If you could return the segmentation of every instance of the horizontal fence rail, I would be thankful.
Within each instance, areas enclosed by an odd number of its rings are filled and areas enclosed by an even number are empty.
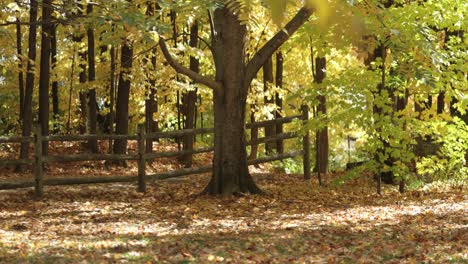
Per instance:
[[[197,148],[189,150],[146,152],[146,139],[179,138],[183,136],[214,133],[214,128],[204,128],[186,129],[174,131],[146,133],[143,125],[139,125],[137,135],[59,135],[41,136],[40,125],[35,125],[33,137],[0,137],[0,143],[20,143],[25,142],[34,144],[34,159],[0,159],[0,166],[13,165],[33,165],[34,181],[0,182],[0,189],[12,189],[34,187],[36,196],[40,197],[43,193],[43,186],[89,184],[108,183],[137,182],[139,192],[146,192],[146,180],[160,180],[196,174],[206,173],[212,171],[212,165],[194,168],[188,168],[152,174],[146,174],[146,163],[157,158],[177,157],[212,152],[214,147]],[[129,176],[100,176],[53,178],[44,178],[43,164],[52,163],[86,161],[126,161],[129,160],[138,161],[138,174]],[[74,141],[101,140],[120,140],[137,140],[137,151],[133,154],[99,154],[85,153],[65,155],[54,155],[42,156],[42,142],[63,141],[67,142]],[[308,131],[303,135],[293,132],[287,132],[247,141],[245,145],[250,146],[276,141],[302,137],[303,145],[303,150],[287,153],[281,153],[264,157],[248,160],[248,165],[253,165],[302,156],[304,168],[304,178],[310,179],[310,155],[309,151],[310,145]],[[296,119],[302,120],[304,122],[308,120],[308,107],[302,106],[302,114],[246,124],[247,129],[262,127],[272,124],[283,124],[291,122]]]
[[[33,141],[33,137],[28,137],[16,136],[12,136],[10,137],[0,137],[0,143],[16,143],[29,142]]]
[[[302,119],[303,115],[293,115],[295,116],[284,117],[271,120],[261,121],[252,123],[248,123],[244,126],[249,129],[251,128],[265,126],[273,124],[282,124],[291,122],[296,119]]]

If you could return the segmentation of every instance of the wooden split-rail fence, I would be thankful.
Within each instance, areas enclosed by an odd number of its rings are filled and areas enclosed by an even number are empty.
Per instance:
[[[9,165],[33,165],[34,181],[0,181],[0,190],[34,187],[36,197],[41,197],[43,193],[43,186],[66,185],[108,183],[137,182],[137,191],[146,192],[146,182],[150,180],[159,180],[189,175],[210,172],[213,166],[189,168],[152,174],[146,174],[146,162],[157,158],[199,154],[213,151],[214,147],[197,148],[192,150],[184,150],[146,153],[145,143],[147,139],[174,138],[189,135],[194,135],[213,133],[214,128],[198,128],[164,132],[146,133],[143,125],[139,125],[137,135],[117,135],[113,134],[101,135],[58,135],[42,136],[40,126],[35,124],[33,136],[27,137],[16,136],[12,137],[0,137],[0,144],[30,142],[34,143],[34,153],[31,159],[0,159],[0,168]],[[129,176],[102,176],[86,177],[52,178],[45,177],[44,164],[52,163],[86,161],[127,161],[134,160],[138,162],[138,174]],[[118,139],[137,140],[137,154],[96,154],[92,153],[51,155],[44,156],[42,150],[42,142],[63,141],[114,140]],[[274,136],[255,139],[247,142],[247,147],[264,143],[282,141],[282,140],[302,137],[303,149],[299,151],[280,153],[247,161],[249,165],[253,165],[291,158],[303,155],[304,179],[310,179],[310,138],[309,131],[302,135],[295,132],[284,132]],[[246,124],[246,129],[258,128],[273,124],[285,124],[297,119],[305,121],[309,119],[309,110],[307,106],[301,106],[302,114]]]

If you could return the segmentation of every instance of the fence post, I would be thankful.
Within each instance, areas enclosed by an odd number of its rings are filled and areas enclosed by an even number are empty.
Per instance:
[[[138,125],[138,152],[139,156],[138,163],[138,191],[141,192],[146,192],[146,187],[145,176],[146,178],[145,169],[146,165],[145,152],[146,152],[145,145],[146,136],[145,132],[145,128],[143,124],[139,124],[141,125]]]
[[[35,161],[34,166],[35,188],[35,196],[40,199],[43,195],[43,173],[42,140],[41,128],[40,124],[35,124],[34,127],[34,159]]]
[[[304,179],[307,180],[311,178],[311,174],[310,155],[310,133],[308,129],[303,137],[303,161]],[[306,126],[309,118],[309,107],[306,105],[302,105],[301,107],[303,124]]]

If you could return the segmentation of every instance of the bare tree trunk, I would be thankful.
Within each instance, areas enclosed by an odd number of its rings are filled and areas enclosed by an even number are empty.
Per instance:
[[[88,81],[91,82],[95,81],[96,77],[95,62],[95,42],[94,31],[92,28],[88,28],[87,32],[88,46],[88,53],[87,51],[88,59]],[[88,91],[88,106],[89,134],[97,134],[97,112],[96,91],[94,87]],[[94,153],[98,153],[98,145],[97,140],[88,140],[88,148]],[[93,5],[88,3],[87,8],[87,14],[90,15],[93,11]]]
[[[127,135],[128,133],[129,105],[129,99],[131,82],[129,76],[131,72],[133,61],[133,48],[129,40],[126,40],[121,49],[121,71],[119,77],[119,81],[117,89],[116,116],[116,134]],[[126,153],[127,147],[127,140],[120,139],[114,141],[114,153],[118,154],[122,154]]]
[[[145,102],[145,123],[146,133],[152,133],[157,131],[158,125],[154,120],[153,116],[156,111],[158,106],[157,104],[156,85],[156,81],[153,74],[149,74],[148,78],[149,80],[149,85],[148,89],[149,95]],[[156,55],[157,49],[155,48],[150,51],[149,60],[151,63],[151,68],[150,66],[151,71],[156,71]],[[155,16],[155,9],[159,9],[158,5],[152,2],[148,2],[147,12],[147,16]],[[153,149],[153,139],[149,137],[146,141],[146,152],[151,153]]]
[[[328,125],[326,124],[323,128],[319,129],[316,133],[316,164],[317,168],[316,171],[320,174],[328,174],[329,152]],[[320,84],[322,83],[326,76],[326,57],[317,57],[315,60],[315,68],[316,72],[315,75],[314,82]],[[326,122],[327,108],[327,100],[326,95],[322,94],[317,96],[318,101],[317,110],[317,115],[319,119]],[[324,89],[321,91],[325,93]]]
[[[442,114],[445,110],[445,92],[441,92],[443,93],[439,93],[439,95],[437,97],[437,112],[438,114]]]
[[[18,77],[19,99],[19,117],[18,122],[21,123],[23,118],[24,96],[24,76],[23,71],[24,71],[23,67],[22,46],[22,35],[20,18],[16,16],[16,42],[17,46],[18,66]],[[20,0],[16,0],[17,4]]]
[[[256,143],[255,145],[251,145],[251,149],[250,153],[248,157],[249,161],[251,159],[256,159],[258,155],[258,146]],[[251,127],[250,131],[251,133],[251,140],[257,140],[258,138],[259,130],[257,126],[253,126],[255,127]],[[251,105],[250,122],[253,123],[255,122],[255,112],[251,109],[255,107],[255,105]]]
[[[41,38],[41,56],[40,63],[39,96],[39,122],[41,126],[42,135],[46,137],[49,133],[49,97],[50,75],[51,46],[51,38],[50,40],[52,26],[51,22],[52,8],[52,0],[43,0],[42,5],[42,21],[43,19]],[[43,156],[47,156],[48,150],[48,141],[44,141],[42,147]]]
[[[275,97],[271,93],[273,82],[273,67],[272,58],[270,57],[263,66],[263,74],[264,92],[266,93],[270,93],[270,95],[264,97],[264,102],[265,106],[275,103]],[[268,137],[274,136],[276,132],[275,124],[270,124],[265,126],[265,136]],[[276,146],[275,142],[268,142],[270,143],[265,143],[265,150],[267,154],[271,154],[274,150]],[[274,117],[277,113],[273,113]]]
[[[280,88],[284,87],[283,86],[283,67],[284,59],[281,51],[276,52],[276,74],[275,78],[276,86]],[[283,103],[281,98],[278,92],[275,95],[275,100],[276,106],[278,110],[275,115],[276,118],[282,118],[280,110],[281,111],[283,107]],[[278,153],[284,153],[284,147],[283,140],[278,140],[276,143],[276,149]],[[279,134],[283,133],[283,124],[276,124],[276,134]]]
[[[57,121],[59,117],[60,113],[59,106],[59,97],[58,82],[56,78],[57,54],[58,53],[57,48],[57,25],[53,23],[51,30],[51,56],[52,70],[54,73],[55,77],[53,81],[52,82],[52,96],[51,94],[52,100],[53,118]],[[53,129],[55,134],[58,130],[58,124],[55,124],[55,126]]]
[[[28,43],[28,60],[26,78],[26,83],[24,96],[22,132],[22,136],[29,137],[31,133],[33,116],[32,115],[32,101],[34,84],[35,72],[34,63],[36,59],[36,35],[37,31],[36,24],[37,18],[38,2],[35,0],[30,0],[30,19]],[[22,142],[20,149],[20,158],[24,159],[28,158],[29,150],[29,142]],[[24,166],[17,166],[17,171],[24,171]]]
[[[85,134],[89,131],[87,115],[88,116],[87,92],[83,91],[79,91],[79,101],[80,117],[79,130],[80,134]],[[80,69],[79,76],[79,83],[83,84],[87,82],[87,55],[86,50],[81,47],[78,50],[78,68]],[[84,33],[80,32],[80,28],[76,27],[74,29],[75,31],[73,37],[73,41],[76,43],[81,43],[85,37]],[[83,5],[82,1],[77,1],[76,3],[78,11],[78,15],[83,15]]]
[[[244,131],[245,114],[247,93],[247,89],[244,85],[244,73],[245,43],[246,27],[240,24],[236,16],[226,8],[215,10],[215,22],[216,32],[220,33],[217,38],[213,40],[215,63],[217,68],[216,75],[216,80],[221,81],[224,85],[223,93],[215,89],[213,94],[214,102],[214,122],[215,130],[214,147],[215,145],[213,168],[213,176],[206,190],[209,194],[216,194],[229,195],[246,192],[255,193],[261,192],[254,182],[248,170],[246,148],[246,141]]]
[[[197,92],[198,91],[194,90],[183,93],[183,99],[185,116],[184,129],[191,129],[195,127],[196,99],[197,101]],[[198,47],[198,23],[196,20],[190,29],[190,46],[195,48]],[[183,139],[183,150],[191,151],[194,147],[194,135],[186,135]],[[190,57],[190,70],[191,70],[197,73],[199,72],[199,61],[194,57]],[[192,166],[192,156],[193,155],[190,154],[182,156],[182,161],[185,167],[188,168]]]
[[[115,82],[116,60],[116,54],[114,45],[112,45],[110,51],[110,77],[109,96],[110,102],[109,109],[110,107],[109,118],[109,133],[112,134],[114,133],[114,128],[115,114],[114,110],[115,100]],[[109,139],[109,153],[113,153],[113,141]]]

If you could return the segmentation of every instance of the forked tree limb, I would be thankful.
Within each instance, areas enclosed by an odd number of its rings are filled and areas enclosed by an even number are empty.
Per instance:
[[[222,91],[222,85],[221,83],[193,71],[185,67],[176,61],[169,52],[166,44],[164,39],[161,36],[159,39],[159,45],[164,56],[166,60],[169,64],[176,72],[187,76],[193,80],[194,82],[202,84],[214,90]]]
[[[307,7],[302,7],[296,14],[286,25],[286,26],[268,41],[253,57],[248,63],[246,67],[246,77],[244,80],[244,88],[248,88],[251,82],[259,70],[267,60],[281,45],[285,42],[307,21],[314,11],[314,9]]]

